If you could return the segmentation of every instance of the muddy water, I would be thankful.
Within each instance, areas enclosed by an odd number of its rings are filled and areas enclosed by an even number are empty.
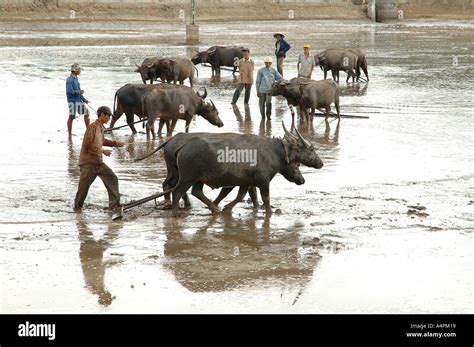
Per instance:
[[[408,22],[398,25],[374,25],[361,22],[286,22],[205,24],[201,26],[201,47],[182,46],[184,29],[180,26],[136,23],[75,24],[1,23],[3,35],[39,39],[47,37],[71,40],[68,46],[0,47],[0,84],[3,117],[0,141],[0,220],[1,312],[145,312],[150,313],[173,312],[411,312],[474,312],[472,299],[474,175],[473,130],[473,25],[466,22]],[[80,62],[84,68],[80,81],[92,106],[112,105],[115,90],[125,83],[141,82],[132,65],[153,54],[191,55],[195,49],[217,44],[249,45],[258,67],[273,50],[272,31],[283,30],[293,47],[285,63],[285,77],[295,77],[298,50],[308,40],[316,52],[329,47],[358,46],[368,54],[370,83],[350,84],[340,82],[342,113],[370,117],[366,119],[315,119],[313,126],[297,121],[299,131],[316,144],[325,165],[321,170],[302,168],[307,183],[299,187],[276,175],[271,186],[271,204],[282,211],[266,218],[262,210],[255,214],[247,202],[237,205],[232,214],[213,215],[193,196],[191,210],[183,210],[179,220],[150,202],[127,212],[123,221],[111,222],[110,213],[103,210],[108,200],[100,179],[93,184],[82,215],[71,212],[79,175],[77,164],[84,127],[82,119],[75,121],[71,140],[66,133],[67,106],[63,89],[71,62]],[[200,66],[197,87],[206,86],[226,125],[219,130],[198,117],[191,125],[191,131],[240,132],[272,136],[282,136],[281,121],[292,122],[285,100],[275,97],[272,121],[262,123],[254,90],[248,109],[241,98],[236,109],[229,105],[236,81],[224,70],[220,79],[211,79],[209,69]],[[161,183],[166,175],[162,153],[136,164],[130,160],[155,148],[161,140],[147,141],[143,132],[131,137],[129,129],[114,132],[110,137],[127,143],[105,160],[118,175],[124,200],[137,199],[161,190]],[[150,45],[106,46],[107,36],[149,37]],[[77,47],[72,40],[86,35],[101,45]],[[207,188],[206,195],[213,197],[218,193]],[[184,123],[178,123],[178,132],[184,129]],[[323,78],[318,69],[314,78]]]

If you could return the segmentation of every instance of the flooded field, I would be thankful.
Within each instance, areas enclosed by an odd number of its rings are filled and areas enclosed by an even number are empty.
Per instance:
[[[407,21],[397,25],[375,25],[363,22],[309,21],[202,24],[200,46],[184,46],[184,26],[146,23],[0,23],[2,38],[57,39],[70,40],[62,45],[0,47],[0,87],[2,98],[2,121],[0,143],[0,260],[1,277],[0,306],[1,313],[473,313],[473,269],[474,193],[473,108],[474,24],[466,22]],[[345,73],[341,73],[341,113],[369,117],[369,119],[315,119],[312,126],[296,121],[300,133],[315,144],[325,166],[320,170],[301,167],[307,183],[298,187],[277,174],[271,185],[271,206],[282,211],[266,218],[263,209],[255,213],[246,200],[235,207],[232,214],[213,214],[199,201],[191,196],[192,208],[181,212],[181,218],[172,218],[170,210],[161,210],[151,202],[126,212],[122,221],[112,222],[107,207],[107,193],[99,179],[92,185],[82,215],[71,210],[79,178],[78,157],[85,127],[81,117],[73,124],[73,136],[68,140],[65,80],[72,62],[82,64],[81,85],[92,107],[112,106],[115,91],[124,84],[142,82],[133,65],[152,55],[189,55],[215,44],[249,46],[257,68],[263,66],[263,57],[274,53],[273,31],[283,31],[292,47],[285,62],[285,78],[296,76],[296,61],[304,42],[311,42],[313,54],[330,47],[360,47],[368,56],[370,83],[345,84]],[[205,86],[219,111],[225,127],[214,127],[198,116],[189,131],[235,132],[282,137],[282,119],[290,126],[291,116],[284,98],[275,97],[271,122],[262,121],[254,88],[249,107],[244,107],[243,95],[234,109],[230,103],[236,84],[230,72],[223,70],[221,78],[211,78],[211,69],[200,66],[196,87]],[[118,175],[124,202],[159,192],[166,173],[162,152],[136,164],[132,160],[154,149],[163,139],[148,142],[142,130],[133,137],[127,127],[108,136],[127,143],[104,160]],[[119,37],[130,42],[136,37],[140,44],[108,45],[106,40]],[[75,45],[75,39],[86,36],[98,44],[87,46]],[[214,198],[218,191],[205,188],[205,194]],[[179,121],[176,131],[184,131],[184,122]],[[323,79],[318,68],[312,78]],[[126,124],[123,116],[116,125]]]

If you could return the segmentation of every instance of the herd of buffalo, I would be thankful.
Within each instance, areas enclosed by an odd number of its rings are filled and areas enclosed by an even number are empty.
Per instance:
[[[115,92],[113,116],[110,128],[114,128],[116,122],[125,112],[127,123],[135,134],[134,114],[146,123],[147,137],[156,136],[154,122],[159,119],[158,135],[161,136],[163,125],[167,125],[167,136],[171,136],[178,119],[186,120],[186,133],[180,133],[164,142],[156,149],[141,160],[163,149],[167,168],[167,176],[163,184],[166,208],[172,208],[174,216],[179,215],[179,202],[183,198],[185,207],[189,207],[189,200],[186,193],[191,187],[193,195],[204,203],[213,212],[219,211],[217,205],[235,186],[240,188],[236,198],[223,208],[229,211],[249,193],[255,208],[259,206],[255,188],[260,190],[266,213],[271,213],[269,190],[270,182],[278,172],[289,181],[299,185],[305,182],[299,168],[300,164],[320,170],[323,165],[312,144],[301,135],[296,128],[291,133],[283,123],[284,134],[283,138],[268,138],[263,136],[231,133],[188,133],[190,123],[195,115],[201,116],[214,126],[222,127],[223,123],[216,107],[212,101],[205,101],[208,94],[204,87],[201,93],[192,89],[197,64],[210,64],[213,76],[220,75],[221,67],[231,67],[233,73],[237,72],[238,62],[243,56],[241,47],[213,46],[206,50],[197,53],[190,59],[186,57],[164,58],[155,57],[146,59],[134,71],[140,74],[144,84],[126,84]],[[316,81],[303,78],[284,79],[274,83],[271,90],[271,95],[281,95],[287,100],[294,121],[293,106],[298,107],[303,120],[312,120],[316,109],[322,110],[327,118],[330,114],[330,105],[334,103],[339,119],[340,114],[338,81],[340,70],[347,74],[346,82],[360,80],[362,69],[368,82],[367,60],[362,50],[355,48],[336,49],[332,48],[315,55],[315,62],[324,72],[324,80]],[[236,154],[256,152],[255,165],[234,160],[218,161],[219,154],[224,148]],[[204,185],[214,188],[223,188],[217,198],[211,202],[202,191]],[[328,70],[332,73],[333,79],[326,80]],[[188,78],[190,86],[183,85]],[[152,84],[159,79],[162,83]]]

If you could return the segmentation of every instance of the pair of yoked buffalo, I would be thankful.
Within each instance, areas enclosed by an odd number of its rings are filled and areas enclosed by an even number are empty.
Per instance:
[[[178,119],[182,119],[186,121],[186,132],[188,132],[190,123],[195,114],[201,116],[215,126],[222,127],[223,123],[219,116],[219,112],[212,101],[206,103],[207,91],[205,87],[202,95],[190,87],[182,85],[164,84],[151,85],[149,84],[126,84],[117,90],[114,99],[114,112],[110,127],[113,128],[116,122],[122,114],[126,114],[127,122],[133,133],[137,133],[134,124],[134,114],[143,119],[147,118],[146,129],[147,127],[147,136],[152,135],[155,139],[154,123],[158,118],[160,122],[157,135],[161,136],[161,132],[165,122],[167,126],[167,135],[171,136]]]
[[[190,206],[187,191],[192,187],[192,194],[204,203],[213,212],[219,212],[217,205],[236,186],[240,187],[237,197],[230,203],[225,206],[223,210],[230,210],[249,192],[255,207],[259,206],[254,188],[259,188],[265,209],[268,214],[272,212],[270,202],[270,183],[276,174],[280,173],[289,181],[301,185],[305,181],[299,169],[300,164],[319,169],[324,165],[311,143],[302,137],[300,133],[295,129],[297,135],[290,133],[283,124],[285,133],[283,138],[271,138],[255,135],[228,133],[196,133],[192,134],[180,133],[158,146],[154,151],[138,160],[145,159],[163,148],[167,169],[167,176],[163,184],[165,195],[165,200],[170,206],[170,194],[172,194],[172,208],[174,217],[179,214],[179,201],[183,198],[186,208]],[[238,162],[218,160],[220,153],[225,148],[243,152],[254,151],[256,155],[255,165],[245,161]],[[222,187],[220,194],[214,201],[209,200],[202,191],[204,184],[214,189]]]
[[[151,58],[146,58],[139,67],[136,63],[136,72],[140,73],[143,84],[150,80],[150,85],[159,78],[163,82],[172,82],[175,84],[179,81],[180,84],[184,84],[184,80],[188,79],[192,88],[194,80],[194,72],[198,73],[193,63],[188,57],[179,57],[165,58],[153,57]]]

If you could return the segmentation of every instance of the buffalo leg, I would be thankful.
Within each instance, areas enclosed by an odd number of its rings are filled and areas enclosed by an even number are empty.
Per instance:
[[[110,129],[112,129],[114,126],[116,122],[120,117],[122,115],[113,115],[111,121],[109,128]]]
[[[205,196],[202,190],[203,188],[203,183],[199,182],[193,185],[192,190],[192,195],[199,199],[201,201],[208,206],[209,210],[210,208],[213,213],[215,213],[219,212],[219,210],[215,204]]]
[[[185,128],[185,132],[188,133],[189,133],[189,127],[191,122],[191,118],[187,119],[186,118]]]
[[[127,123],[132,131],[133,134],[136,134],[137,132],[133,123],[134,123],[134,116],[133,112],[128,112],[130,113],[126,113],[126,119]]]
[[[177,185],[174,189],[172,193],[172,213],[173,217],[178,217],[179,215],[179,202],[181,198],[185,195],[187,191],[192,185],[192,183],[184,183],[180,181],[179,181]]]
[[[339,101],[338,97],[335,101],[335,105],[337,113],[338,118],[340,119],[340,108]]]
[[[162,136],[162,132],[163,126],[165,123],[166,121],[167,127],[168,129],[168,125],[167,121],[160,119],[159,122],[159,126],[157,134],[160,138]]]
[[[171,136],[175,128],[177,121],[177,119],[173,119],[171,123],[170,129],[167,135],[167,136]]]
[[[248,193],[252,201],[254,208],[258,208],[259,206],[258,198],[257,196],[256,187],[252,186],[251,188],[250,186]]]
[[[150,132],[154,140],[156,138],[154,128],[154,122],[150,124],[150,123],[147,122],[146,126],[147,138],[148,140],[150,137]]]
[[[238,203],[243,200],[249,189],[249,187],[247,186],[241,186],[239,189],[238,195],[237,196],[233,201],[228,204],[224,206],[223,210],[226,211],[231,211],[234,206]]]
[[[327,120],[330,114],[330,105],[329,105],[325,107],[326,111],[326,115],[325,119]]]
[[[264,205],[267,215],[272,213],[270,202],[269,185],[267,184],[264,186],[259,186],[261,195]]]
[[[235,187],[223,187],[217,197],[214,201],[213,203],[217,206],[234,188]]]

